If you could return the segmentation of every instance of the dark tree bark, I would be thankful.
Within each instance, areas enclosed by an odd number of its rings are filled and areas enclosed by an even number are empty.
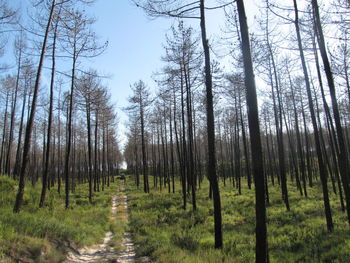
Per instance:
[[[243,145],[245,161],[246,168],[246,172],[247,178],[248,188],[251,189],[252,180],[251,179],[251,172],[249,155],[248,150],[248,145],[246,133],[245,125],[244,123],[242,109],[241,97],[239,94],[239,110],[240,118],[242,133]]]
[[[59,91],[58,110],[57,120],[58,124],[58,147],[57,152],[58,150],[57,157],[57,191],[59,195],[61,192],[61,168],[62,164],[61,151],[61,119],[60,115],[61,111],[61,99],[60,101],[61,93],[61,88]]]
[[[296,100],[294,90],[290,76],[289,71],[288,72],[290,85],[292,96],[293,109],[295,124],[295,131],[297,139],[297,152],[299,159],[299,165],[301,173],[301,176],[303,184],[304,195],[307,197],[306,178],[306,170],[304,158],[304,154],[303,152],[301,138],[300,134],[299,121],[296,106]]]
[[[21,66],[22,55],[22,51],[23,47],[19,46],[18,62],[18,66],[16,80],[15,88],[14,93],[14,97],[11,111],[10,128],[8,144],[6,159],[5,166],[5,173],[9,175],[11,174],[11,153],[13,140],[13,136],[15,123],[15,115],[17,103],[18,92],[20,76]]]
[[[140,112],[140,116],[141,130],[142,158],[143,169],[144,187],[144,191],[145,193],[149,193],[148,173],[148,168],[146,152],[145,132],[144,117],[144,106],[142,100],[142,98],[140,98],[140,106],[139,104]]]
[[[172,193],[175,193],[175,169],[174,148],[173,137],[172,120],[172,107],[171,102],[170,100],[169,115],[169,120],[170,144],[170,154],[171,170],[172,188]],[[174,117],[175,119],[175,116]]]
[[[327,178],[327,173],[323,158],[318,128],[315,114],[314,109],[314,105],[311,93],[311,90],[309,78],[307,70],[305,58],[302,45],[300,32],[299,25],[299,20],[297,4],[296,0],[293,0],[294,5],[295,17],[295,25],[298,43],[299,50],[306,87],[309,105],[312,122],[316,147],[317,156],[321,181],[322,183],[322,187],[324,204],[327,226],[328,231],[333,231],[333,223],[328,193]]]
[[[98,109],[95,109],[95,120],[94,139],[95,139],[94,146],[94,191],[100,191],[99,176],[98,157],[98,122],[99,116]]]
[[[20,162],[21,148],[22,140],[23,126],[25,110],[27,94],[27,83],[25,83],[23,94],[23,100],[22,105],[21,116],[18,134],[17,146],[15,163],[14,168],[14,175],[17,177],[20,167],[19,168]]]
[[[7,126],[8,112],[9,94],[9,90],[7,90],[6,93],[6,101],[5,105],[4,120],[2,135],[1,151],[0,156],[0,173],[4,172],[3,171],[3,161],[5,158],[4,154],[5,148],[6,132]]]
[[[315,22],[316,28],[316,33],[321,55],[328,84],[333,108],[334,119],[335,123],[338,141],[339,149],[339,156],[338,154],[340,173],[343,185],[346,203],[346,208],[349,225],[350,223],[350,193],[349,180],[348,176],[349,170],[348,154],[346,148],[346,143],[344,137],[339,111],[333,75],[327,53],[320,18],[318,4],[318,0],[312,0],[312,4]]]
[[[216,170],[215,143],[215,133],[214,118],[213,103],[212,84],[212,80],[210,60],[210,53],[207,36],[206,36],[205,13],[205,9],[204,0],[200,0],[200,24],[204,54],[205,62],[205,74],[206,96],[207,124],[208,150],[208,175],[210,183],[213,193],[214,215],[215,241],[215,248],[222,248],[223,244],[222,237],[222,228],[221,205],[219,187]]]
[[[273,53],[270,45],[268,36],[268,32],[266,33],[267,39],[267,43],[270,56],[271,62],[269,60],[269,64],[272,63],[273,73],[272,72],[271,65],[269,65],[269,72],[271,84],[273,103],[276,131],[277,143],[279,166],[279,172],[281,184],[282,194],[282,200],[284,201],[287,211],[290,210],[288,190],[287,184],[286,167],[285,154],[283,136],[282,108],[281,93],[278,80],[277,69]],[[277,94],[277,104],[276,100],[275,89]],[[273,80],[276,83],[273,86]]]
[[[29,158],[29,154],[31,143],[31,138],[35,115],[37,102],[38,92],[40,84],[42,69],[44,64],[44,60],[46,51],[46,46],[49,32],[53,16],[54,9],[56,4],[56,0],[52,0],[50,12],[46,28],[43,42],[41,52],[36,78],[34,89],[32,104],[29,117],[26,128],[25,139],[23,147],[23,152],[22,163],[19,180],[19,185],[15,203],[13,211],[17,214],[19,212],[23,201],[24,190],[25,184],[25,175],[28,162]]]
[[[242,50],[244,67],[248,114],[249,128],[251,140],[252,163],[255,182],[255,193],[256,205],[255,204],[256,213],[256,263],[263,263],[268,262],[267,235],[266,218],[266,199],[265,188],[264,171],[262,149],[262,145],[260,136],[260,132],[258,110],[256,90],[254,76],[250,47],[249,35],[244,4],[243,0],[236,0],[239,19],[242,43]]]
[[[40,200],[39,207],[43,207],[45,204],[46,193],[48,181],[48,177],[50,158],[51,137],[52,129],[53,110],[54,88],[55,81],[56,61],[56,45],[58,29],[58,22],[60,14],[60,11],[58,13],[54,31],[53,39],[52,56],[51,78],[50,87],[50,92],[49,113],[48,122],[47,137],[46,152],[45,159],[44,170],[42,178],[42,188]],[[60,10],[62,5],[61,5],[59,10]]]
[[[69,177],[70,165],[71,146],[72,142],[72,120],[74,96],[75,78],[76,63],[76,59],[74,56],[73,60],[71,81],[71,84],[69,98],[69,106],[67,110],[68,110],[67,131],[67,142],[66,149],[64,166],[65,188],[65,204],[66,210],[69,206],[70,201],[69,197],[70,185]]]
[[[88,144],[88,169],[89,187],[89,201],[91,204],[92,200],[92,185],[93,181],[92,170],[92,146],[91,123],[91,101],[89,101],[86,105],[86,110],[87,126]],[[88,97],[90,97],[90,93],[89,92]]]

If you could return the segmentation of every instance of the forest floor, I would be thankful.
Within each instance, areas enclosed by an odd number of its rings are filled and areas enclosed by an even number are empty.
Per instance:
[[[64,193],[57,193],[57,185],[48,192],[45,208],[38,209],[41,187],[40,182],[33,186],[30,182],[27,182],[22,210],[16,215],[12,211],[18,183],[6,176],[0,176],[0,263],[16,262],[39,263],[56,263],[65,261],[68,252],[79,252],[79,248],[94,248],[96,253],[102,250],[117,261],[119,251],[123,251],[123,235],[127,228],[127,222],[120,219],[125,217],[122,212],[118,213],[119,206],[124,211],[124,205],[118,205],[124,202],[124,192],[118,192],[118,186],[123,183],[118,180],[102,191],[94,193],[93,201],[90,205],[88,198],[88,184],[77,185],[75,190],[70,196],[70,208],[65,210],[64,201]],[[87,251],[86,257],[93,257],[94,252]],[[112,213],[111,210],[111,196],[115,196],[112,200]],[[64,191],[64,185],[61,185],[62,191]],[[74,262],[88,262],[84,260]],[[95,247],[94,244],[102,244]],[[98,260],[93,262],[102,262]]]
[[[193,213],[191,202],[187,202],[187,210],[182,209],[181,185],[177,181],[175,193],[168,193],[167,187],[163,187],[162,191],[152,188],[150,194],[143,193],[143,184],[138,190],[134,184],[135,180],[132,176],[127,183],[127,193],[129,198],[130,230],[134,238],[137,259],[147,255],[153,262],[176,263],[243,263],[255,262],[255,200],[254,187],[248,189],[246,180],[242,180],[242,195],[227,179],[225,187],[220,181],[224,246],[222,250],[214,250],[214,236],[213,205],[208,196],[209,192],[208,181],[204,180],[197,192],[197,210]],[[341,211],[339,199],[332,191],[331,185],[329,188],[334,225],[334,231],[330,234],[326,228],[321,185],[316,181],[314,187],[308,189],[308,197],[301,196],[295,185],[295,181],[288,184],[291,211],[287,211],[281,199],[280,187],[277,183],[273,186],[269,182],[269,191],[270,203],[267,209],[269,254],[271,263],[319,262],[340,263],[350,262],[350,240],[349,227],[345,213]],[[149,177],[150,184],[153,184],[153,177]],[[190,194],[187,200],[191,200]]]
[[[17,182],[5,176],[0,176],[0,262],[55,263],[64,262],[69,252],[68,262],[99,262],[142,263],[147,262],[182,263],[244,263],[254,262],[255,232],[255,201],[254,188],[248,189],[246,181],[242,179],[242,194],[227,180],[225,185],[220,181],[224,246],[222,250],[214,249],[212,200],[208,197],[209,189],[208,183],[205,178],[197,192],[197,210],[193,212],[190,200],[185,211],[182,207],[182,197],[179,181],[175,184],[176,193],[168,193],[167,188],[160,189],[152,188],[150,194],[143,193],[141,185],[139,190],[134,184],[134,178],[128,176],[124,191],[124,182],[119,180],[103,191],[94,193],[92,205],[88,200],[87,184],[79,185],[71,195],[71,203],[69,209],[64,209],[64,193],[58,194],[56,188],[49,191],[45,208],[39,209],[40,185],[33,186],[28,182],[25,193],[23,206],[20,214],[13,214],[12,209],[17,189]],[[291,210],[287,211],[281,199],[280,187],[277,183],[273,186],[269,182],[269,191],[270,203],[267,210],[269,254],[271,263],[318,262],[341,263],[350,262],[350,235],[345,213],[341,211],[339,199],[329,186],[332,211],[335,228],[333,234],[326,231],[321,185],[316,181],[314,187],[308,189],[308,197],[300,196],[293,181],[288,183]],[[150,176],[150,184],[154,180]]]

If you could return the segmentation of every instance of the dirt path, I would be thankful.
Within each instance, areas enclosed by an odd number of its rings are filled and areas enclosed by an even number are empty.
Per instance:
[[[113,237],[113,233],[109,231],[106,233],[102,244],[96,245],[89,247],[84,247],[75,252],[68,253],[65,263],[78,263],[85,262],[90,263],[115,262],[117,257],[115,252],[113,248],[109,244]],[[112,196],[111,217],[111,221],[115,220],[118,204],[116,195]]]
[[[122,245],[122,249],[119,254],[117,259],[117,263],[135,263],[135,251],[134,244],[132,241],[131,233],[129,232],[125,232],[123,236]],[[122,194],[120,199],[121,203],[121,206],[119,210],[122,214],[123,221],[124,220],[128,221],[128,211],[127,196],[124,194]]]
[[[131,232],[126,232],[124,233],[122,242],[121,247],[122,247],[121,251],[117,254],[114,250],[109,244],[113,237],[113,233],[109,231],[106,234],[102,244],[96,245],[89,247],[84,247],[75,252],[70,252],[67,256],[65,263],[100,263],[105,262],[128,263],[135,263],[135,253],[134,244],[132,241]],[[118,212],[118,220],[124,220],[126,223],[128,220],[128,211],[127,196],[123,193],[124,189],[122,189],[118,195],[114,195],[112,198],[111,217],[111,221],[116,220],[116,216]]]

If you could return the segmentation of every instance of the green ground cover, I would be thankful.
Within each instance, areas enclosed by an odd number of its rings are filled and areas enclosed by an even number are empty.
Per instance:
[[[117,187],[115,182],[103,191],[94,194],[92,205],[88,201],[88,184],[78,185],[75,192],[71,194],[71,204],[69,209],[65,209],[64,204],[64,194],[59,195],[54,188],[48,193],[47,198],[46,207],[39,209],[38,205],[40,197],[40,184],[33,186],[29,184],[26,186],[23,206],[20,214],[14,214],[12,211],[17,189],[17,182],[5,176],[0,176],[0,259],[9,261],[26,260],[26,262],[48,262],[52,263],[64,260],[66,253],[71,249],[103,242],[102,241],[106,232],[110,230],[115,233],[114,240],[114,245],[118,248],[123,231],[124,226],[120,221],[110,222],[111,196],[117,193]]]
[[[193,213],[189,203],[187,211],[183,210],[179,183],[175,194],[168,194],[164,188],[162,193],[153,188],[150,194],[142,194],[142,186],[138,191],[133,182],[129,179],[127,190],[129,197],[130,229],[133,234],[136,245],[136,252],[138,256],[149,256],[153,262],[173,263],[178,262],[195,263],[238,262],[255,262],[255,234],[254,230],[255,212],[254,190],[249,190],[243,180],[242,195],[238,195],[237,191],[230,185],[224,186],[220,184],[222,207],[224,247],[222,251],[213,249],[214,245],[213,228],[213,213],[212,202],[208,197],[208,183],[205,181],[197,193],[197,202],[198,210]],[[270,194],[270,205],[267,210],[268,218],[268,237],[270,262],[282,263],[295,262],[340,262],[350,262],[350,234],[345,213],[340,210],[340,203],[334,194],[330,193],[333,216],[335,227],[333,233],[328,233],[326,229],[321,189],[319,184],[308,190],[309,198],[301,197],[295,186],[290,184],[289,188],[291,211],[287,212],[281,198],[279,185],[269,186]]]

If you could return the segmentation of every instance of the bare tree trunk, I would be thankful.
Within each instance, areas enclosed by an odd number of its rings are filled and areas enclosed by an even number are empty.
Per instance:
[[[100,191],[100,187],[98,175],[99,175],[98,170],[98,119],[99,115],[98,114],[98,110],[96,110],[95,115],[95,131],[94,138],[95,136],[94,151],[94,188],[95,188],[94,190],[99,192]]]
[[[16,79],[15,90],[14,98],[12,107],[11,112],[10,128],[8,145],[5,166],[5,173],[9,175],[11,174],[11,151],[13,139],[14,128],[15,116],[17,101],[18,90],[21,66],[22,52],[22,47],[19,47],[18,67]]]
[[[61,163],[62,165],[61,156],[61,119],[60,115],[61,111],[60,94],[61,93],[59,90],[59,94],[58,111],[58,117],[57,115],[58,123],[58,145],[57,149],[58,153],[57,162],[57,191],[59,195],[61,192]]]
[[[0,157],[0,173],[4,172],[3,171],[3,162],[5,155],[4,157],[5,144],[6,134],[7,122],[8,116],[7,118],[8,112],[8,104],[9,96],[9,92],[7,89],[6,96],[5,111],[4,116],[4,120],[2,136],[1,150]]]
[[[244,123],[242,109],[241,101],[241,97],[239,94],[239,110],[240,118],[242,133],[243,145],[245,161],[246,169],[247,176],[248,188],[251,189],[252,180],[251,179],[251,174],[250,161],[248,151],[248,145],[246,136],[246,132]]]
[[[292,96],[293,109],[295,124],[295,131],[297,139],[297,152],[299,159],[299,165],[303,184],[303,188],[304,192],[306,198],[307,197],[306,178],[306,170],[302,146],[300,133],[299,122],[296,106],[296,102],[294,90],[290,76],[289,71],[288,72],[290,85]]]
[[[16,158],[14,168],[14,175],[16,176],[18,175],[20,162],[21,148],[22,139],[23,127],[24,118],[26,102],[27,94],[27,84],[25,83],[23,99],[22,106],[21,117],[19,129],[18,134],[17,147],[16,154]]]
[[[90,101],[85,105],[86,107],[86,112],[87,126],[88,144],[88,174],[89,192],[89,201],[91,204],[92,200],[92,159],[91,132],[91,116]],[[90,94],[87,95],[90,96]]]
[[[287,211],[291,210],[290,209],[287,182],[286,169],[285,158],[285,154],[283,136],[282,110],[282,104],[278,79],[277,73],[277,69],[272,51],[269,42],[268,47],[270,55],[274,75],[275,85],[273,85],[273,79],[272,75],[271,66],[269,66],[269,72],[271,81],[272,97],[273,97],[274,111],[276,130],[277,144],[279,163],[279,169],[281,185],[282,193],[282,200],[284,201]],[[277,107],[275,95],[274,90],[275,88],[277,93],[277,97],[278,109]]]
[[[184,165],[183,160],[181,154],[181,150],[179,138],[178,133],[176,115],[176,99],[175,88],[173,92],[174,108],[174,127],[177,152],[178,160],[180,168],[180,175],[182,188],[183,204],[183,209],[186,210],[187,203],[186,188],[185,178],[184,169]]]
[[[248,113],[248,118],[251,141],[252,161],[253,171],[255,179],[255,195],[256,203],[255,207],[256,211],[256,263],[263,263],[268,262],[267,235],[266,220],[266,201],[265,186],[264,173],[262,149],[262,145],[260,136],[260,132],[258,110],[256,90],[254,76],[250,47],[249,35],[244,5],[243,0],[236,0],[238,12],[242,42],[242,50],[244,66]]]
[[[346,206],[348,221],[350,225],[350,195],[349,180],[348,176],[349,170],[348,155],[344,138],[340,117],[334,81],[327,53],[321,24],[317,0],[312,0],[312,3],[316,28],[317,37],[321,55],[323,62],[324,68],[326,75],[331,97],[333,112],[337,135],[339,148],[339,156],[338,154],[340,173],[343,185],[346,203]]]
[[[144,123],[144,111],[142,103],[142,101],[141,99],[140,106],[140,110],[141,128],[141,135],[142,153],[143,172],[144,184],[144,191],[145,193],[149,193],[148,173],[148,168],[146,152],[145,138]]]
[[[188,168],[189,182],[191,187],[192,201],[192,208],[194,212],[197,208],[196,201],[196,190],[194,170],[194,161],[193,140],[193,131],[192,110],[191,88],[189,81],[190,83],[189,76],[189,72],[186,73],[186,67],[184,63],[184,68],[186,88],[186,97],[187,119],[187,123],[188,123],[187,127],[188,133],[187,131],[188,139],[188,156],[189,161]]]
[[[205,16],[205,9],[204,0],[200,0],[200,23],[202,39],[205,61],[205,73],[206,95],[207,124],[208,150],[208,176],[213,193],[214,217],[215,241],[215,248],[222,248],[223,244],[222,237],[222,228],[221,205],[219,187],[216,170],[215,143],[215,127],[213,105],[212,82],[211,68],[210,59],[210,52],[206,33]]]
[[[40,200],[39,207],[43,207],[45,203],[46,194],[48,179],[47,180],[49,167],[50,159],[50,155],[51,137],[52,129],[53,109],[54,87],[55,76],[56,64],[56,59],[55,55],[56,51],[56,41],[57,37],[58,21],[60,13],[60,10],[59,13],[57,17],[53,39],[52,56],[51,80],[50,85],[50,92],[49,113],[48,121],[47,140],[46,153],[44,170],[42,180],[42,187],[41,196]]]
[[[299,25],[298,11],[297,4],[296,0],[293,0],[294,4],[295,16],[295,25],[300,55],[305,81],[307,92],[310,111],[314,133],[318,161],[320,176],[322,184],[323,195],[325,211],[327,226],[328,231],[333,232],[333,223],[328,193],[327,178],[327,172],[323,160],[321,147],[318,128],[317,125],[316,118],[314,110],[314,106],[311,93],[310,83],[308,75],[303,49],[301,39]]]
[[[171,169],[172,187],[172,192],[175,193],[175,175],[174,152],[174,148],[173,137],[172,120],[172,111],[171,104],[170,102],[169,115],[169,120],[170,144],[170,155]],[[175,116],[174,117],[175,119]]]
[[[76,51],[74,50],[72,71],[71,82],[71,88],[69,96],[70,96],[69,102],[68,113],[67,134],[67,142],[65,160],[64,166],[65,186],[65,208],[67,209],[69,206],[69,196],[70,184],[69,180],[70,176],[69,177],[70,163],[71,146],[72,140],[72,119],[73,107],[73,103],[75,80],[75,75],[76,59],[75,55]]]
[[[40,58],[34,89],[32,104],[30,112],[30,116],[27,123],[26,130],[25,139],[23,149],[22,165],[20,173],[18,192],[16,198],[16,200],[13,211],[17,214],[19,212],[22,204],[24,192],[25,182],[25,177],[26,167],[28,162],[31,143],[31,139],[32,131],[36,109],[37,100],[41,77],[42,69],[44,64],[44,60],[46,51],[46,45],[51,24],[54,10],[56,4],[55,0],[52,0],[50,12],[45,32]]]

